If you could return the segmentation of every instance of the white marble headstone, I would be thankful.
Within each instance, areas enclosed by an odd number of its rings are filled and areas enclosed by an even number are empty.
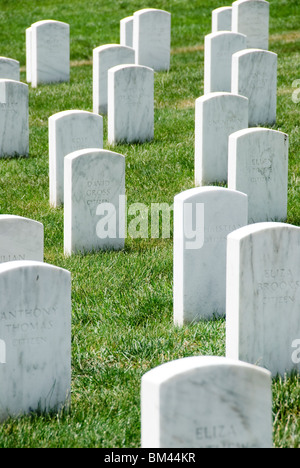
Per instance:
[[[0,79],[11,79],[16,81],[20,81],[20,65],[19,61],[16,60],[11,58],[4,57],[0,57]]]
[[[237,131],[248,127],[248,100],[245,96],[240,96],[229,93],[222,93],[211,93],[200,97],[196,100],[195,107],[195,185],[206,185],[210,183],[221,182],[227,181],[228,161],[228,139],[230,134]]]
[[[268,221],[285,221],[287,217],[288,170],[288,135],[279,131],[263,128],[252,128],[239,131],[230,135],[229,140],[228,167],[228,188],[246,193],[248,196],[248,223],[254,223]]]
[[[232,57],[232,93],[240,94],[249,98],[249,126],[268,125],[273,126],[276,122],[277,92],[277,54],[268,51],[255,49],[248,49],[235,53]]]
[[[214,9],[212,12],[212,33],[220,31],[231,31],[232,29],[232,7],[221,7]]]
[[[289,224],[268,222],[258,223],[239,229],[228,236],[227,255],[227,290],[226,313],[226,354],[229,358],[238,359],[267,368],[275,376],[278,372],[281,376],[294,370],[300,371],[300,364],[299,359],[294,359],[295,350],[294,346],[300,336],[300,323],[299,319],[300,301],[300,228]]]
[[[66,255],[79,252],[85,252],[103,249],[123,249],[125,240],[125,157],[115,152],[95,148],[77,151],[66,156],[64,160],[64,251]]]
[[[31,25],[31,33],[29,32],[28,38],[31,43],[31,81],[32,87],[36,87],[40,84],[54,83],[59,82],[68,82],[70,77],[70,28],[68,24],[59,21],[51,20],[42,20]]]
[[[129,16],[120,20],[120,45],[131,47],[133,47],[133,16]]]
[[[60,112],[50,116],[49,121],[49,180],[50,204],[55,207],[63,203],[64,199],[64,157],[68,154],[75,151],[87,148],[103,148],[103,119],[100,115],[86,111],[78,110],[69,110]]]
[[[29,150],[29,100],[28,85],[14,80],[0,79],[0,157],[7,156],[13,156],[17,155],[24,156],[28,156]]]
[[[147,67],[136,65],[122,65],[111,68],[108,72],[108,141],[111,145],[123,142],[129,143],[151,141],[154,136],[154,73],[153,69]]]
[[[108,98],[108,70],[115,66],[125,64],[135,64],[135,52],[133,48],[127,46],[115,44],[108,44],[95,48],[93,51],[93,113],[107,114]]]
[[[226,304],[226,236],[234,230],[247,224],[248,214],[246,195],[237,191],[233,191],[226,188],[209,186],[187,190],[174,197],[174,237],[173,260],[173,283],[174,323],[178,325],[195,322],[203,318],[208,319],[225,314]]]
[[[44,256],[44,229],[43,224],[34,220],[23,217],[12,215],[0,215],[0,263],[19,260],[33,260],[43,262]]]
[[[32,31],[31,27],[30,27],[25,30],[26,54],[26,80],[29,84],[30,83],[32,78]]]
[[[4,342],[5,356],[5,362],[0,364],[0,420],[38,410],[42,411],[59,410],[69,406],[71,377],[71,283],[70,272],[61,268],[41,262],[20,260],[0,264],[0,339]]]
[[[149,8],[140,10],[134,13],[133,30],[133,46],[136,52],[136,64],[152,68],[156,71],[164,71],[169,70],[170,66],[171,31],[171,15],[169,12],[162,10]]]
[[[205,50],[204,73],[204,94],[215,92],[231,92],[232,60],[232,55],[237,52],[246,48],[246,43],[247,39],[245,35],[240,34],[227,31],[220,31],[218,32],[209,34],[205,36]]]
[[[232,31],[241,33],[247,35],[247,47],[268,50],[269,44],[269,2],[262,0],[239,0],[232,3]]]
[[[209,356],[194,356],[180,359],[163,364],[149,371],[142,376],[141,393],[141,448],[272,448],[272,382],[270,372],[253,365],[223,357]]]

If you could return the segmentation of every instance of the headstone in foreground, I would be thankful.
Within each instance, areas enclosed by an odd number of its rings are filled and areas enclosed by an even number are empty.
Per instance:
[[[2,342],[2,364],[0,361],[0,421],[4,420],[11,416],[16,417],[36,411],[58,411],[69,406],[70,400],[71,368],[71,285],[70,272],[58,267],[41,262],[29,261],[15,261],[0,264],[0,335]]]
[[[149,371],[142,377],[141,398],[141,410],[142,448],[272,448],[272,384],[270,372],[253,365],[223,357],[203,356],[194,356],[180,359],[163,364]]]

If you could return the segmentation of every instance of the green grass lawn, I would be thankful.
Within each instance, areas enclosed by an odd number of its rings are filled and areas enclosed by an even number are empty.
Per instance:
[[[0,160],[0,213],[24,216],[43,222],[45,231],[45,262],[68,269],[72,276],[72,400],[70,413],[25,416],[17,420],[8,420],[0,426],[0,447],[140,447],[140,384],[142,375],[155,366],[174,359],[195,355],[225,355],[225,319],[202,322],[180,328],[174,327],[172,288],[173,247],[171,239],[126,239],[125,250],[118,252],[103,252],[65,257],[63,253],[63,208],[52,209],[49,205],[48,155],[48,116],[63,110],[78,109],[92,111],[92,52],[95,47],[109,43],[119,43],[119,21],[139,9],[149,7],[164,9],[172,13],[172,51],[170,72],[155,73],[155,137],[153,142],[141,145],[119,145],[113,149],[126,157],[126,190],[128,203],[141,202],[150,207],[151,203],[172,203],[176,194],[194,186],[194,101],[203,94],[204,50],[204,36],[211,32],[211,10],[229,4],[225,1],[199,0],[152,0],[151,4],[135,0],[96,1],[68,0],[0,0],[0,54],[21,61],[21,80],[25,83],[25,29],[34,22],[43,19],[55,19],[69,23],[71,32],[71,83],[40,86],[34,90],[29,85],[30,121],[30,157]],[[271,0],[270,50],[278,54],[278,120],[275,129],[288,133],[290,139],[288,202],[288,222],[300,226],[299,103],[292,102],[293,82],[300,78],[299,60],[300,48],[300,15],[299,0]],[[273,380],[274,447],[300,447],[300,384],[298,374]],[[110,149],[107,143],[107,121],[104,117],[104,147]]]

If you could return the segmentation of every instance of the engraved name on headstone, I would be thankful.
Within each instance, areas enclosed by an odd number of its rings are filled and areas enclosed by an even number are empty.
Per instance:
[[[43,262],[44,252],[44,227],[42,223],[23,217],[12,215],[0,215],[0,263],[18,260],[34,260]]]
[[[149,371],[142,376],[141,395],[141,441],[142,448],[170,448],[174,449],[183,448],[272,448],[272,382],[270,372],[253,365],[223,357],[209,356],[194,356],[180,359],[163,364]]]
[[[70,400],[71,368],[71,283],[70,272],[61,268],[41,262],[23,260],[3,263],[0,266],[0,336],[5,348],[2,352],[2,362],[0,366],[0,421],[12,416],[16,417],[34,411],[58,411],[69,406]]]
[[[227,257],[226,336],[226,356],[233,359],[239,359],[269,369],[274,376],[300,370],[300,361],[293,359],[294,348],[293,344],[300,336],[299,310],[300,306],[300,227],[283,223],[266,222],[253,224],[239,229],[228,235]]]
[[[120,154],[110,151],[93,148],[77,151],[66,156],[64,162],[64,188],[65,192],[64,199],[64,251],[66,255],[79,252],[85,252],[102,249],[123,249],[125,240],[125,157]]]
[[[20,81],[20,65],[19,61],[16,60],[11,58],[4,57],[0,57],[0,79],[11,79],[16,81]]]

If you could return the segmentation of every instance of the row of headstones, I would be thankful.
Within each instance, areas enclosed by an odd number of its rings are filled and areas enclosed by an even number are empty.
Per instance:
[[[269,4],[264,0],[240,0],[232,4],[232,8],[226,8],[225,12],[233,10],[241,21],[231,30],[219,30],[210,34],[205,37],[204,89],[204,94],[215,92],[227,92],[248,97],[249,101],[249,125],[259,125],[264,124],[273,125],[276,121],[277,64],[277,54],[268,51]],[[225,10],[221,8],[214,11],[220,16]],[[252,38],[251,31],[255,31],[256,35]],[[224,24],[220,22],[220,28]]]
[[[70,272],[60,268],[44,263],[44,229],[42,224],[26,218],[10,215],[0,215],[0,237],[1,241],[0,266],[1,311],[0,316],[1,331],[0,340],[0,420],[37,410],[45,411],[68,407],[70,399],[71,371],[71,287]],[[35,24],[26,31],[27,79],[34,87],[43,82],[67,81],[69,77],[69,26],[53,21],[43,21]],[[1,71],[3,78],[0,82],[1,108],[1,156],[28,155],[29,148],[28,107],[28,86],[20,82],[19,62],[3,58],[2,62],[6,68]],[[93,146],[102,147],[102,117],[94,115],[92,119],[96,135]],[[86,134],[81,138],[75,132],[77,145],[85,142]]]
[[[205,63],[204,95],[196,100],[195,131],[195,184],[199,186],[217,182],[226,182],[229,188],[244,192],[249,195],[249,222],[257,222],[272,219],[284,220],[286,216],[288,156],[288,135],[266,129],[248,128],[263,125],[274,125],[276,121],[277,89],[277,55],[268,51],[269,3],[264,0],[240,0],[233,3],[232,7],[218,8],[212,12],[212,34],[205,36]]]
[[[249,223],[274,220],[285,220],[287,215],[288,165],[289,141],[288,135],[280,131],[262,127],[256,127],[248,128],[248,117],[249,101],[246,97],[229,93],[212,93],[196,99],[195,120],[195,151],[194,170],[196,186],[204,186],[209,184],[222,183],[227,184],[228,188],[246,193],[249,198]]]
[[[0,215],[0,286],[1,296],[0,319],[0,421],[38,410],[44,411],[57,410],[69,407],[71,383],[71,275],[69,271],[44,262],[44,228],[42,223],[23,217],[12,215]]]
[[[267,222],[248,224],[248,198],[246,194],[226,188],[211,186],[191,189],[176,196],[174,200],[174,269],[173,273],[174,323],[179,326],[196,322],[202,319],[209,320],[221,316],[226,316],[226,355],[251,363],[257,363],[271,371],[273,375],[299,370],[299,361],[292,360],[293,344],[300,336],[299,310],[300,304],[300,227],[278,222]]]
[[[135,142],[143,142],[151,140],[154,135],[154,71],[147,67],[131,65],[116,66],[109,70],[108,74],[111,78],[109,89],[109,100],[111,104],[108,119],[108,143],[113,144],[124,142],[128,143]],[[5,79],[0,79],[0,157],[9,157],[17,155],[28,156],[29,152],[29,106],[28,85],[15,80]],[[103,129],[96,140],[103,138]]]
[[[297,368],[291,358],[291,345],[300,335],[297,317],[300,302],[299,265],[300,228],[282,223],[256,223],[248,226],[248,196],[235,190],[219,187],[203,187],[189,190],[176,196],[174,200],[174,324],[179,325],[226,314],[227,342],[230,355],[251,363],[259,361],[274,374],[288,372]],[[86,150],[73,154],[67,163],[76,170],[68,172],[71,186],[75,178],[74,196],[78,201],[77,210],[69,209],[69,222],[73,229],[66,230],[65,252],[70,254],[79,250],[88,250],[86,240],[90,240],[90,250],[102,248],[122,248],[124,244],[125,204],[120,196],[120,186],[124,191],[124,156],[99,150]],[[0,219],[1,247],[0,262],[8,262],[14,260],[43,260],[43,230],[40,223],[15,216],[2,215]],[[112,226],[117,226],[115,233],[107,231],[107,239],[100,239],[100,223],[105,224],[105,214],[108,204],[84,198],[85,192],[102,192],[102,188],[107,192],[112,192],[110,204],[114,209]],[[94,180],[95,161],[101,164],[104,172],[110,169],[110,178],[114,175],[116,184],[112,190],[106,183],[106,179],[99,181]],[[87,179],[83,178],[76,186],[78,172],[84,175],[87,170],[89,175]],[[97,246],[93,238],[99,237],[102,244]],[[287,313],[282,316],[282,307]],[[251,340],[251,336],[256,336],[256,340]]]
[[[174,200],[174,323],[178,326],[226,314],[226,357],[196,357],[181,359],[157,367],[143,376],[141,398],[143,447],[272,447],[272,376],[282,375],[300,369],[300,328],[299,317],[300,295],[300,228],[279,222],[260,222],[275,219],[286,220],[287,211],[288,135],[265,128],[248,128],[249,125],[275,124],[276,117],[277,55],[261,49],[268,49],[269,3],[262,0],[239,0],[228,7],[214,10],[212,16],[212,34],[205,38],[205,95],[196,101],[195,136],[195,185],[218,182],[227,182],[228,188],[210,186],[192,189],[177,195]]]
[[[167,11],[155,9],[144,9],[139,11],[135,12],[133,16],[125,18],[120,21],[120,44],[108,44],[97,47],[93,51],[93,112],[103,114],[108,113],[108,82],[110,81],[108,75],[108,70],[116,66],[130,64],[134,64],[150,68],[155,71],[169,71],[170,63],[171,23],[171,14]],[[133,89],[134,97],[138,91],[135,94]]]
[[[65,22],[50,20],[43,20],[32,24],[26,31],[26,79],[35,88],[38,84],[70,81],[70,26]],[[134,62],[129,55],[129,61],[122,61],[115,64],[130,63],[145,66],[158,70],[168,70],[170,63],[170,40],[171,14],[165,11],[156,9],[143,9],[134,13],[132,17],[126,19],[126,28],[123,27],[124,21],[120,20],[120,42],[135,51]],[[98,48],[96,48],[93,55],[97,55]],[[131,38],[129,47],[129,34]]]
[[[285,374],[300,369],[300,327],[299,318],[300,296],[300,228],[282,223],[258,223],[232,231],[227,238],[226,357],[190,357],[169,362],[151,370],[142,377],[141,398],[142,446],[162,448],[272,448],[272,376]],[[218,311],[217,299],[223,294],[219,292],[217,280],[226,256],[220,247],[220,241],[226,246],[226,233],[235,227],[229,223],[247,223],[246,195],[222,188],[191,189],[190,199],[178,196],[174,208],[181,221],[175,226],[174,241],[175,260],[174,267],[174,308],[175,318],[179,324],[183,321],[181,312],[185,307],[185,320],[193,321],[198,313],[212,307],[213,300]],[[204,236],[210,236],[205,249],[184,251],[182,236],[187,244],[192,239],[183,232],[185,202],[194,204],[205,202]],[[182,278],[182,265],[188,265],[189,274]],[[213,263],[208,251],[216,253]],[[200,291],[197,298],[195,292],[198,287]],[[226,286],[223,279],[222,290]],[[190,217],[191,209],[186,216]]]
[[[68,255],[79,252],[84,252],[102,249],[120,249],[124,247],[125,239],[125,157],[118,153],[103,149],[103,117],[98,114],[79,110],[63,111],[49,117],[49,180],[50,206],[57,207],[63,205],[64,209],[64,253]],[[109,230],[107,226],[107,216],[111,219],[108,225],[113,227]],[[104,215],[108,210],[108,216]]]
[[[20,62],[14,59],[6,57],[0,57],[0,157],[20,155],[25,156],[29,155],[29,109],[28,86],[20,81]]]
[[[96,233],[97,216],[96,211],[99,204],[111,204],[116,207],[116,214],[119,220],[118,207],[120,198],[125,194],[124,179],[125,165],[123,156],[117,153],[101,149],[103,144],[102,117],[92,113],[74,110],[62,112],[49,117],[49,132],[50,202],[52,206],[56,207],[64,203],[66,239],[78,232],[78,241],[68,242],[69,247],[65,250],[70,252],[82,249],[90,250],[105,247]],[[228,185],[230,189],[248,194],[249,205],[247,222],[252,223],[276,219],[283,220],[287,215],[288,135],[273,130],[257,128],[244,130],[229,135],[229,174]],[[213,132],[203,131],[204,138],[211,139],[211,153],[207,147],[206,154],[211,156],[209,163],[213,166],[215,161],[212,156],[214,147],[225,147],[229,131],[225,129],[227,121],[226,111],[232,112],[233,104],[242,104],[242,113],[246,121],[247,100],[241,97],[220,95],[213,100],[218,102],[214,109],[220,108],[216,118],[225,123],[223,129],[216,125]],[[119,171],[114,170],[112,156],[119,161]],[[235,108],[234,113],[239,124],[240,118],[239,112]],[[119,248],[118,239],[110,245]],[[83,233],[79,234],[80,225],[85,226]],[[72,212],[74,221],[70,221]],[[217,141],[213,147],[213,140]],[[75,229],[75,222],[79,225]]]
[[[71,289],[70,272],[43,262],[44,229],[42,224],[26,218],[10,215],[0,215],[0,289],[2,293],[0,320],[1,325],[0,350],[0,420],[37,410],[46,411],[68,408],[70,401],[71,367]],[[125,158],[119,154],[101,149],[103,145],[103,116],[83,111],[65,111],[49,118],[50,190],[51,203],[53,194],[52,184],[54,183],[56,203],[61,195],[59,191],[60,176],[65,177],[68,196],[63,196],[61,202],[65,199],[65,253],[96,248],[92,233],[96,234],[96,224],[91,224],[95,219],[97,205],[105,207],[105,201],[111,200],[117,207],[120,191],[125,194]],[[23,136],[28,136],[28,85],[10,79],[1,81],[3,119],[6,123],[6,140],[20,140],[20,128]],[[19,111],[26,124],[16,125],[16,116]],[[6,146],[4,154],[27,153],[24,149],[9,151]],[[69,152],[79,148],[83,150],[71,154],[72,158],[64,157]],[[58,170],[65,165],[65,175]],[[20,286],[16,292],[16,284]]]
[[[219,32],[205,37],[204,95],[216,92],[227,92],[247,97],[249,100],[249,125],[252,126],[265,124],[273,126],[276,122],[277,88],[277,54],[269,51],[254,49],[245,49],[246,43],[246,36],[239,34],[228,32]]]
[[[43,20],[35,23],[26,29],[26,80],[35,87],[40,83],[46,83],[68,81],[70,74],[70,28],[68,24],[59,21],[49,20]],[[120,21],[120,45],[135,49],[136,55],[134,63],[147,66],[156,70],[168,70],[170,63],[170,36],[171,14],[165,11],[154,9],[143,9]],[[232,7],[219,8],[213,11],[212,18],[212,33],[219,31],[230,31],[243,34],[247,39],[247,48],[268,49],[269,3],[263,0],[247,1],[249,0],[240,0],[233,3]],[[10,59],[5,59],[11,61],[5,66],[13,69],[13,79],[18,79],[19,65],[17,61]],[[133,63],[130,61],[121,63]],[[98,47],[94,53],[97,54]]]
[[[225,434],[224,432],[224,428],[221,421],[220,425],[217,425],[211,426],[211,422],[214,418],[209,418],[209,421],[206,423],[203,418],[203,414],[201,414],[201,419],[198,420],[202,423],[195,428],[194,437],[196,434],[196,439],[198,439],[199,444],[199,440],[210,439],[218,439],[224,445],[229,444],[229,446],[235,446],[238,444],[242,445],[240,446],[247,445],[254,445],[263,444],[262,440],[268,440],[268,444],[269,443],[270,427],[268,422],[268,424],[267,430],[263,433],[267,436],[265,438],[261,437],[257,437],[259,438],[254,442],[250,442],[252,441],[250,439],[246,437],[246,439],[241,436],[241,437],[238,442],[235,436],[238,433],[240,433],[240,429],[239,426],[235,425],[234,421],[230,417],[228,421],[233,421],[229,426],[225,427]],[[263,406],[271,400],[267,399],[269,398],[269,389],[265,386],[267,395],[266,398],[262,398]],[[153,414],[156,418],[157,421],[159,416],[161,419],[161,415],[154,411]],[[213,370],[213,374],[209,379],[215,381],[215,375]],[[189,404],[190,409],[182,412],[183,413],[181,414],[186,416],[186,411],[190,411],[191,409],[191,405]],[[266,383],[269,378],[266,373],[264,378]],[[263,415],[268,415],[271,413],[267,412],[269,413],[260,413]],[[243,369],[242,372],[246,372],[244,370],[245,365],[244,364],[242,365]],[[179,373],[177,369],[176,375],[179,377],[180,371]],[[216,440],[213,440],[212,444],[214,445],[216,444]],[[194,381],[193,375],[191,375],[191,381]],[[186,395],[190,395],[191,393],[189,390],[186,394]],[[184,368],[184,369],[184,373],[187,369],[186,364]],[[149,420],[146,425],[149,429]],[[14,330],[19,328],[16,326],[12,328],[14,329]],[[242,389],[241,394],[245,394],[244,389],[243,391]],[[238,399],[235,399],[236,404],[238,404]],[[241,418],[244,414],[241,410]],[[166,431],[169,435],[172,431]],[[262,418],[264,422],[268,419]],[[253,392],[253,387],[251,387],[251,388],[250,395],[252,390]],[[35,310],[34,308],[36,314],[38,313],[36,308]],[[26,328],[26,324],[22,326],[24,327],[22,328]],[[221,374],[217,371],[217,376]],[[172,414],[174,418],[174,413],[170,413],[172,417]],[[226,366],[227,365],[231,363],[226,362]],[[38,367],[36,364],[35,366],[36,370]],[[223,436],[220,436],[221,432],[223,433]],[[239,378],[239,382],[243,379]],[[170,391],[174,392],[174,390],[170,389]],[[168,408],[167,404],[164,408]],[[187,379],[185,379],[184,382],[187,382]],[[29,310],[31,310],[29,308],[28,313],[29,314],[30,314]],[[235,362],[235,367],[237,364],[237,362]],[[166,400],[167,402],[168,400],[168,396]],[[268,408],[270,408],[270,405],[268,405]],[[263,428],[266,428],[265,424]],[[183,446],[189,446],[184,444]],[[13,316],[17,314],[12,314]],[[251,401],[253,404],[253,399]],[[213,367],[216,369],[216,366]],[[153,385],[153,382],[150,384]],[[223,437],[223,441],[222,442],[222,437]],[[178,385],[179,389],[180,385]],[[232,388],[230,391],[232,392]],[[7,327],[10,328],[10,326]],[[166,371],[166,369],[163,370]],[[275,286],[270,286],[273,287]],[[228,373],[228,368],[227,371]],[[255,371],[256,373],[256,368]],[[184,409],[184,404],[183,407]],[[266,410],[266,405],[265,408]],[[175,426],[178,427],[180,426]],[[253,433],[255,432],[254,430]],[[145,444],[147,443],[146,441]]]
[[[108,142],[112,144],[123,142],[145,142],[153,139],[154,133],[154,70],[168,70],[170,62],[170,30],[171,24],[170,13],[154,9],[146,9],[134,13],[131,21],[135,39],[133,47],[111,44],[98,47],[93,52],[93,111],[97,113],[108,114]],[[41,83],[51,83],[69,81],[70,71],[70,62],[69,25],[58,21],[44,20],[35,23],[26,29],[26,80],[34,87]],[[16,60],[3,57],[0,61],[1,112],[0,125],[0,156],[29,155],[29,131],[28,86],[20,82],[20,66]],[[6,80],[13,80],[19,83],[11,83]]]
[[[125,19],[126,27],[124,32],[124,20],[120,22],[120,44],[110,44],[101,46],[93,50],[93,114],[82,111],[68,111],[57,113],[49,118],[49,149],[50,203],[53,207],[64,203],[64,250],[67,255],[77,251],[110,248],[118,249],[124,247],[125,231],[125,206],[123,202],[125,193],[125,164],[123,155],[103,150],[103,120],[99,114],[108,114],[108,143],[143,141],[152,140],[154,133],[154,70],[168,70],[170,62],[170,35],[171,17],[168,12],[154,9],[146,9],[137,12],[131,17]],[[114,229],[106,233],[99,228],[99,215],[103,214],[108,203],[114,210],[110,225]],[[129,47],[128,36],[135,37]],[[75,176],[80,170],[81,178]]]
[[[167,11],[155,9],[143,9],[120,21],[120,44],[108,44],[97,47],[93,51],[93,113],[108,115],[108,143],[113,144],[123,142],[129,143],[151,141],[154,135],[154,72],[170,70],[171,14]]]
[[[108,140],[111,144],[120,142],[146,141],[153,139],[154,125],[154,113],[153,68],[133,65],[136,60],[136,48],[114,44],[97,47],[93,52],[93,112],[98,113],[108,113]],[[205,38],[205,93],[210,95],[201,97],[199,103],[209,97],[212,92],[229,92],[247,97],[249,101],[248,125],[273,124],[276,118],[277,55],[265,50],[245,49],[247,37],[239,33],[227,32],[214,33]],[[68,25],[55,21],[39,21],[26,30],[27,42],[27,59],[28,67],[27,80],[34,82],[32,75],[45,72],[49,82],[63,81],[63,73],[55,78],[45,66],[32,66],[33,63],[45,63],[45,55],[50,70],[57,72],[57,61],[61,63],[65,62],[56,55],[56,48],[61,53],[66,50],[66,56],[69,56],[69,46],[64,47],[63,36],[69,37]],[[22,122],[13,124],[18,134],[15,139],[7,137],[10,145],[3,144],[3,149],[0,154],[28,154],[28,124],[24,119],[28,112],[24,109]],[[143,10],[132,16],[149,21],[146,30],[156,31],[153,25],[160,25],[161,31],[168,31],[167,36],[170,37],[170,14],[159,10]],[[16,109],[24,107],[13,94],[10,99]],[[241,3],[254,5],[262,3],[267,4],[264,0],[247,0]],[[32,60],[39,55],[39,51],[43,60]],[[54,55],[53,63],[51,64],[51,51]],[[165,22],[162,29],[159,19]],[[46,82],[47,78],[41,78],[40,82]],[[209,123],[210,119],[204,119],[204,123]],[[50,52],[45,54],[47,46]],[[9,126],[6,135],[10,135]],[[216,78],[219,83],[212,83]],[[6,103],[9,98],[5,96]]]
[[[27,218],[11,215],[0,215],[0,289],[1,293],[0,322],[0,421],[37,410],[44,411],[67,409],[70,403],[71,377],[71,283],[70,272],[44,262],[44,228],[41,223]],[[116,198],[121,185],[125,188],[124,157],[108,151],[95,149],[72,153],[75,157],[66,159],[66,165],[70,164],[70,172],[66,171],[66,178],[73,195],[78,202],[77,209],[72,208],[72,221],[78,226],[81,245],[76,247],[86,246],[91,236],[90,232],[95,232],[95,225],[91,229],[90,219],[95,219],[95,207],[111,194],[114,202],[114,190]],[[86,123],[91,135],[91,127],[94,122],[95,138],[99,139],[102,117],[88,113],[82,113],[87,118]],[[74,243],[74,232],[69,232],[68,238]],[[86,210],[91,216],[82,218],[82,209],[85,214]],[[117,180],[118,188],[111,186]],[[78,238],[78,232],[75,236],[75,243]],[[81,132],[86,128],[81,126]],[[81,157],[76,158],[78,152]],[[82,125],[82,120],[77,122]]]
[[[37,409],[43,410],[56,409],[69,404],[70,388],[70,331],[71,325],[70,274],[64,270],[43,263],[44,230],[42,224],[29,219],[10,215],[1,215],[0,220],[1,252],[0,286],[6,287],[1,312],[0,365],[1,377],[0,404],[0,420]],[[94,241],[99,230],[94,223],[98,205],[104,206],[109,200],[117,210],[118,223],[120,223],[117,206],[121,194],[125,194],[125,165],[123,156],[103,149],[103,121],[101,116],[83,111],[65,111],[49,118],[50,203],[56,206],[65,201],[65,253],[99,248]],[[54,21],[40,21],[26,30],[26,64],[27,80],[34,88],[40,83],[69,81],[69,25]],[[19,75],[8,74],[2,84],[2,121],[6,123],[6,142],[24,141],[23,145],[10,147],[2,144],[1,155],[28,154],[28,86],[11,80],[19,80]],[[141,105],[141,100],[146,99],[146,111],[153,118],[153,71],[146,67],[122,67],[110,94],[118,87],[118,79],[121,90],[113,99],[125,108],[128,101]],[[145,59],[149,40],[145,39],[145,32],[151,36],[156,28],[155,40],[161,51],[163,46],[157,37],[165,32],[154,10],[135,14],[141,37],[138,56]],[[144,113],[137,112],[137,119],[129,125],[129,130],[134,131],[135,124],[141,120],[148,133],[153,134],[153,124]],[[18,112],[22,115],[22,123],[16,125],[15,114],[9,121],[8,117]],[[12,291],[16,283],[22,286],[17,293]],[[144,140],[139,126],[139,136],[132,139]],[[120,243],[117,239],[118,249],[124,245],[123,235]],[[164,58],[170,52],[167,46],[164,50]],[[155,60],[152,43],[150,57]],[[127,96],[121,91],[127,84]],[[134,87],[128,85],[133,79]],[[134,64],[131,59],[124,62]],[[116,249],[114,238],[111,242]],[[131,49],[130,57],[135,57]],[[150,17],[151,25],[147,26]],[[18,64],[13,62],[19,70]]]
[[[0,266],[1,309],[0,316],[1,331],[0,338],[0,420],[37,410],[61,409],[69,404],[71,379],[71,283],[70,272],[58,267],[44,263],[44,226],[36,221],[14,215],[0,215],[0,237],[1,241]],[[1,124],[0,157],[19,155],[27,156],[29,152],[29,116],[28,85],[20,82],[20,64],[13,59],[3,58],[0,66]],[[46,21],[35,24],[26,33],[27,79],[34,87],[43,80],[64,81],[69,79],[69,67],[68,60],[69,52],[69,25]],[[51,22],[51,33],[47,30]]]
[[[300,228],[278,223],[262,223],[246,226],[246,195],[222,188],[191,189],[203,193],[194,194],[193,203],[205,204],[204,228],[214,237],[207,243],[218,259],[213,264],[207,250],[186,250],[181,262],[194,264],[190,277],[186,277],[182,298],[191,297],[189,283],[193,281],[202,289],[203,283],[206,296],[202,293],[203,310],[207,309],[208,290],[214,296],[218,291],[217,277],[225,256],[220,244],[226,244],[226,232],[234,227],[228,223],[245,224],[242,228],[235,230],[228,236],[227,249],[226,358],[208,357],[183,359],[166,364],[147,373],[142,380],[142,443],[146,447],[181,447],[208,446],[233,447],[270,446],[272,439],[272,417],[271,376],[293,369],[299,369],[299,321],[300,287],[299,280]],[[24,218],[4,215],[0,217],[1,249],[0,281],[1,307],[0,371],[2,384],[0,388],[0,420],[36,409],[47,410],[68,406],[70,387],[70,349],[71,297],[70,274],[66,270],[43,263],[43,228],[41,224]],[[178,196],[174,208],[184,218],[182,211],[183,200]],[[174,263],[174,289],[180,286],[176,276],[180,271]],[[175,222],[174,245],[178,257],[178,241]],[[178,291],[174,308],[178,307],[181,298]],[[216,205],[219,217],[216,223]],[[185,241],[193,242],[189,235]],[[258,366],[267,367],[271,372]],[[197,276],[197,267],[201,274]]]
[[[232,6],[218,8],[212,11],[212,33],[215,33],[219,31],[230,31],[243,34],[247,37],[247,48],[255,48],[268,50],[269,44],[269,2],[262,0],[238,0],[232,3]]]

